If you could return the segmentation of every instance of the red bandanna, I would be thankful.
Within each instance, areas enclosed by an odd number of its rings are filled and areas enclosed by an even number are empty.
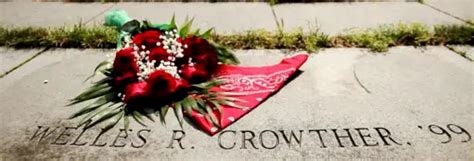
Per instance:
[[[233,123],[255,108],[267,98],[278,91],[286,82],[300,67],[308,58],[308,54],[300,54],[282,60],[279,64],[269,66],[257,67],[248,67],[225,65],[220,65],[215,77],[222,80],[226,83],[212,89],[221,92],[225,92],[231,95],[230,96],[246,101],[244,102],[234,102],[239,106],[244,108],[239,108],[222,106],[222,113],[215,111],[215,115],[220,119],[219,121],[220,127],[216,127],[203,116],[197,112],[193,112],[191,117],[203,131],[211,135],[215,134]]]

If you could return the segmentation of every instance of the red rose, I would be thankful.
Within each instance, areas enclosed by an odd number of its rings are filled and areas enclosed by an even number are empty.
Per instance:
[[[179,65],[188,63],[189,58],[192,58],[192,62],[196,64],[204,66],[203,70],[207,70],[206,74],[205,74],[201,72],[201,76],[208,75],[212,75],[212,74],[216,69],[218,65],[217,51],[216,50],[206,39],[204,39],[194,36],[190,36],[183,40],[183,45],[187,45],[187,49],[186,47],[183,52],[184,57],[182,59],[178,59],[179,63],[176,63]]]
[[[182,79],[176,79],[176,86],[174,90],[173,98],[176,100],[180,100],[187,96],[188,94],[188,90],[190,86],[188,82]]]
[[[214,73],[214,72],[217,68],[218,64],[218,60],[217,55],[215,52],[204,52],[202,53],[197,53],[197,54],[193,56],[193,61],[197,64],[202,64],[209,73]]]
[[[137,74],[133,73],[126,73],[126,74],[114,77],[113,86],[114,87],[120,91],[123,91],[123,88],[127,86],[128,84],[133,83],[138,81]]]
[[[139,70],[138,66],[136,63],[135,57],[133,53],[133,48],[126,48],[117,52],[115,58],[113,65],[114,85],[116,87],[120,89],[124,88],[127,84],[134,82],[138,80],[137,74]]]
[[[140,105],[145,105],[148,100],[149,94],[147,90],[148,86],[149,85],[145,82],[137,82],[128,85],[126,86],[124,94],[125,94],[124,101],[124,102],[132,107],[136,108],[142,106]]]
[[[133,41],[140,49],[142,45],[144,45],[148,48],[150,48],[156,46],[156,43],[160,41],[160,38],[159,38],[161,34],[160,31],[154,30],[150,30],[134,35],[132,42]]]
[[[136,63],[135,55],[133,53],[133,48],[124,48],[126,49],[122,49],[116,53],[116,54],[113,66],[113,70],[115,73],[122,74],[132,72],[137,73],[139,69],[137,64]]]
[[[168,53],[167,52],[164,48],[160,47],[155,47],[150,50],[150,54],[147,56],[149,56],[149,60],[154,60],[158,63],[162,60],[168,60],[168,57],[172,55]]]
[[[175,78],[170,74],[163,70],[156,70],[149,75],[147,80],[146,81],[149,85],[149,89],[151,94],[155,97],[165,97],[169,96],[175,91],[177,82]]]
[[[188,36],[183,42],[183,46],[187,44],[187,48],[184,48],[184,49],[183,53],[185,57],[191,57],[200,53],[206,53],[211,52],[215,53],[215,50],[213,46],[209,44],[209,42],[205,39],[200,38],[195,36]]]
[[[190,64],[186,64],[181,67],[181,68],[180,76],[185,80],[193,84],[199,83],[207,81],[210,77],[211,76],[204,66],[199,64],[189,65]]]

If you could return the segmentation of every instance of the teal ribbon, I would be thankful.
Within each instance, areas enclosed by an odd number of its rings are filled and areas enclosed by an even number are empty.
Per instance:
[[[139,27],[140,27],[140,23],[138,21],[131,18],[128,15],[124,10],[118,9],[113,9],[115,10],[108,11],[105,15],[105,25],[108,26],[115,28],[119,33],[117,41],[117,47],[116,45],[117,50],[122,48],[123,38],[130,35],[130,32],[134,30]]]
[[[118,32],[119,33],[117,41],[117,47],[116,45],[117,50],[122,48],[123,39],[129,36],[135,31],[139,29],[141,25],[139,21],[136,20],[129,17],[127,13],[123,10],[119,9],[113,9],[115,10],[108,11],[105,15],[105,25],[108,26],[115,28]],[[169,24],[155,24],[148,23],[144,24],[146,28],[150,28],[162,30],[170,30],[174,27],[173,26]]]

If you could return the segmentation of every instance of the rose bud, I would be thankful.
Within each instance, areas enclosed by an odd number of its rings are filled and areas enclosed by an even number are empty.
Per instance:
[[[160,47],[155,47],[150,50],[150,54],[147,56],[149,56],[149,60],[154,60],[158,63],[162,60],[168,60],[168,57],[172,55],[168,53],[167,52],[164,48]]]
[[[130,84],[125,88],[124,96],[124,102],[131,107],[139,107],[145,105],[148,100],[149,94],[147,90],[148,86],[149,85],[145,82],[138,82]]]
[[[214,51],[214,49],[212,45],[205,39],[200,38],[198,37],[194,37],[192,41],[192,47],[194,51],[193,50],[193,55],[196,55],[196,53],[208,52],[209,51]]]
[[[126,85],[135,82],[139,81],[138,80],[137,74],[139,70],[138,66],[136,63],[135,57],[133,53],[133,49],[131,48],[126,48],[117,52],[115,58],[113,65],[113,68],[112,75],[114,79],[112,86],[118,90],[123,91]]]
[[[126,48],[117,52],[115,58],[113,65],[113,71],[115,75],[122,75],[126,73],[137,73],[139,70],[138,66],[136,63],[135,56],[133,53],[133,48]]]
[[[160,31],[156,30],[150,30],[134,35],[134,36],[132,40],[137,46],[141,48],[142,45],[147,46],[145,47],[150,48],[156,46],[156,43],[160,41],[160,38],[159,38],[161,34]]]
[[[210,79],[210,75],[206,70],[204,66],[199,64],[189,65],[190,64],[186,64],[182,66],[180,70],[181,70],[180,75],[184,80],[186,80],[192,84],[194,84],[204,82]]]
[[[184,48],[183,52],[184,56],[188,58],[203,52],[215,51],[213,47],[210,45],[206,39],[204,39],[194,36],[189,36],[183,41],[183,45],[186,45],[187,47],[188,48]]]
[[[163,70],[156,70],[149,75],[147,80],[146,81],[149,85],[149,90],[152,96],[155,97],[166,97],[173,93],[177,83],[176,82],[175,78],[170,74]]]

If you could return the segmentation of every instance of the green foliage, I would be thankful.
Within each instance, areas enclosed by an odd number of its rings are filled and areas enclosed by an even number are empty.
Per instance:
[[[435,33],[433,37],[433,39],[434,43],[439,44],[461,44],[474,45],[474,26],[472,25],[441,25],[439,26],[435,26],[434,29]]]
[[[329,45],[329,41],[328,36],[323,34],[319,32],[310,32],[309,34],[305,34],[302,29],[297,29],[291,32],[271,32],[263,30],[251,30],[244,33],[229,35],[222,35],[214,34],[211,39],[225,46],[235,49],[301,49],[306,50],[312,52],[317,50],[321,47],[325,47]]]
[[[320,32],[316,29],[310,29],[304,32],[301,28],[286,32],[281,29],[275,32],[263,30],[254,30],[228,35],[215,33],[212,29],[202,33],[189,30],[187,32],[206,38],[229,49],[300,49],[312,52],[317,50],[322,47],[356,47],[369,48],[373,51],[379,52],[387,50],[389,46],[404,45],[412,45],[416,46],[429,45],[443,45],[447,44],[466,45],[474,45],[474,26],[468,24],[446,25],[438,25],[432,28],[426,26],[421,24],[415,23],[411,24],[384,25],[376,28],[366,29],[355,29],[339,35],[329,36]],[[104,27],[86,27],[77,25],[72,27],[51,28],[33,27],[0,27],[0,45],[3,46],[20,48],[43,47],[84,48],[114,48],[117,38],[116,30]],[[176,27],[172,25],[162,25],[153,27],[170,29]],[[281,26],[283,21],[279,22]]]
[[[429,44],[431,38],[431,34],[426,26],[416,23],[411,24],[384,25],[374,29],[356,30],[349,31],[349,32],[342,35],[336,36],[332,38],[333,45],[337,46],[350,47],[365,47],[369,48],[373,51],[378,52],[382,52],[387,50],[389,46],[404,45],[411,45],[416,46],[425,45]]]
[[[5,46],[19,48],[46,47],[80,48],[111,48],[115,46],[116,34],[114,30],[104,27],[86,27],[79,25],[71,27],[52,28],[32,27],[0,27],[0,45]]]

